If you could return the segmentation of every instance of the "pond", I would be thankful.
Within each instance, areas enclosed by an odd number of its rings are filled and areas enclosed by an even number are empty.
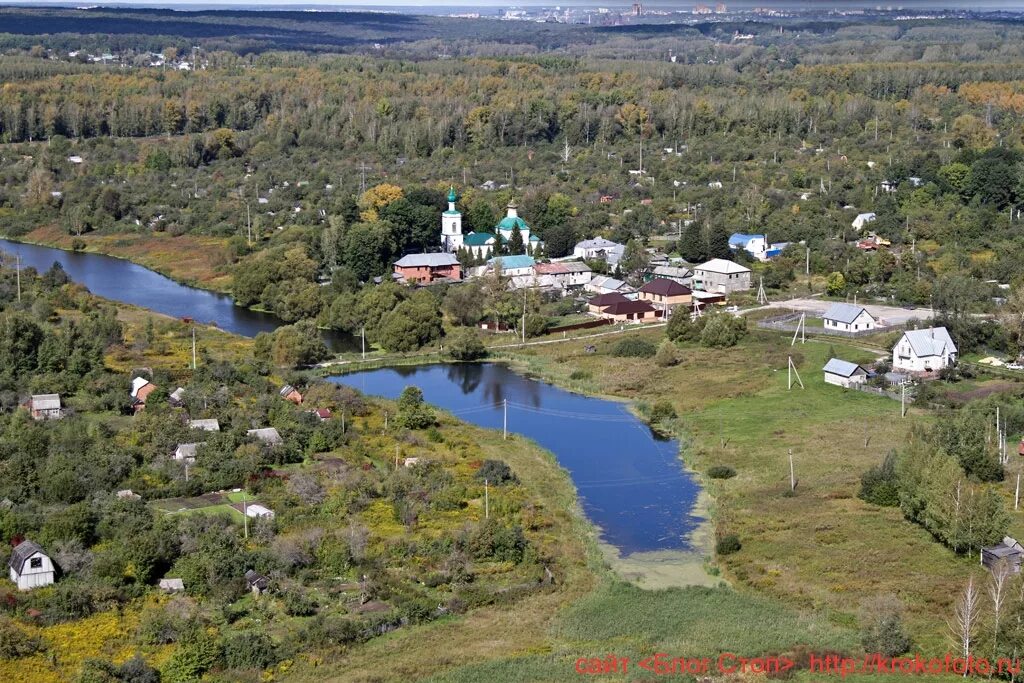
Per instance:
[[[679,459],[679,442],[659,437],[627,410],[625,404],[571,393],[550,384],[520,375],[503,365],[488,363],[433,365],[372,370],[331,377],[331,381],[356,388],[365,393],[396,399],[407,385],[419,386],[427,401],[450,412],[462,420],[491,429],[502,429],[505,400],[508,407],[508,431],[525,435],[553,453],[571,477],[577,489],[584,512],[601,531],[601,540],[617,548],[622,555],[663,550],[691,550],[687,538],[703,520],[693,512],[701,487]]]
[[[58,261],[72,280],[84,286],[95,295],[108,299],[134,305],[177,318],[191,318],[198,323],[213,325],[228,332],[252,338],[260,332],[269,332],[286,323],[273,315],[237,306],[229,296],[181,284],[156,272],[129,261],[100,254],[70,251],[0,239],[0,251],[13,256],[20,256],[22,267],[32,267],[42,273]],[[347,335],[333,332],[324,332],[324,341],[335,352],[358,350],[357,342]]]

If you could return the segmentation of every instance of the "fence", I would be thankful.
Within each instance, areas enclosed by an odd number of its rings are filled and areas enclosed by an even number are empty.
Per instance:
[[[582,329],[589,329],[609,325],[615,322],[610,319],[598,319],[584,322],[545,329],[545,334],[554,334]]]
[[[877,327],[873,329],[850,331],[816,326],[810,327],[805,326],[806,335],[820,335],[842,337],[854,339],[903,329],[906,325],[889,325]],[[795,332],[799,329],[800,313],[792,313],[776,317],[763,319],[756,323],[759,328],[784,332]]]
[[[849,388],[863,392],[886,397],[896,401],[902,401],[901,391],[895,391],[865,384],[852,384]],[[914,391],[908,386],[906,393],[906,400],[909,405],[914,399]]]

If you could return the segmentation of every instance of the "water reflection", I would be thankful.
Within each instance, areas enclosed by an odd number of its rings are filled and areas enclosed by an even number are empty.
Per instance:
[[[125,260],[99,254],[68,251],[46,247],[18,243],[0,238],[0,251],[11,256],[19,256],[22,267],[32,267],[41,272],[50,268],[54,262],[60,263],[69,277],[97,296],[142,307],[177,318],[190,318],[200,323],[213,325],[232,333],[252,338],[260,332],[269,332],[286,323],[273,315],[236,306],[229,296],[183,285],[144,267]],[[335,352],[359,350],[358,341],[348,335],[331,331],[324,331],[324,342]]]
[[[691,514],[700,488],[678,460],[678,442],[658,436],[617,402],[577,395],[533,379],[520,376],[499,364],[455,364],[373,370],[330,378],[369,393],[396,398],[408,384],[421,388],[427,401],[454,413],[458,418],[487,428],[502,429],[504,399],[508,401],[508,429],[526,436],[553,452],[576,484],[585,513],[602,531],[602,538],[625,554],[648,551],[689,549],[685,537],[702,521]]]

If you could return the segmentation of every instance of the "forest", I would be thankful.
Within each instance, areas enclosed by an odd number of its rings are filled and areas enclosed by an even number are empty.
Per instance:
[[[581,313],[582,301],[511,289],[500,268],[468,282],[412,287],[389,281],[393,263],[405,254],[439,251],[440,216],[454,190],[464,232],[492,233],[511,202],[544,244],[536,259],[563,257],[581,240],[602,236],[626,245],[618,266],[592,261],[593,270],[641,283],[653,249],[694,263],[731,256],[751,267],[772,298],[810,294],[934,310],[966,353],[1017,357],[1024,344],[1024,239],[1018,225],[1024,197],[1024,27],[1016,20],[805,19],[595,27],[353,13],[266,13],[2,8],[0,19],[0,231],[5,237],[127,257],[182,281],[230,294],[238,305],[275,313],[285,325],[252,341],[218,338],[222,349],[185,364],[186,323],[138,314],[91,296],[61,270],[0,270],[0,538],[39,542],[63,570],[60,582],[38,591],[0,594],[0,672],[43,680],[124,681],[254,680],[375,650],[381,636],[419,625],[471,629],[496,613],[549,615],[601,582],[593,601],[628,590],[608,580],[559,467],[531,443],[506,441],[435,412],[411,386],[396,403],[364,396],[303,369],[329,358],[322,328],[360,336],[384,354],[434,353],[446,360],[477,360],[489,352],[476,328],[485,321],[532,338]],[[917,395],[917,424],[898,433],[885,399],[814,394],[834,424],[810,424],[822,444],[840,435],[851,454],[863,423],[879,425],[879,441],[856,446],[854,490],[780,491],[774,466],[785,420],[803,407],[768,384],[787,360],[753,322],[723,314],[679,318],[645,336],[598,343],[594,354],[539,347],[523,362],[581,390],[639,400],[638,413],[693,448],[692,458],[722,474],[714,572],[809,612],[850,596],[817,555],[802,555],[816,576],[799,582],[778,566],[779,549],[819,540],[850,556],[831,523],[908,540],[923,559],[944,552],[933,592],[905,584],[913,630],[938,643],[933,622],[977,549],[1013,529],[1007,465],[996,458],[988,423],[998,405],[1013,434],[1024,431],[1024,414],[990,391],[1020,398],[1017,389],[951,373]],[[911,641],[887,606],[869,619],[863,645],[851,644],[848,611],[772,649],[808,643],[905,652]],[[765,264],[728,249],[733,232],[764,233],[791,246]],[[737,452],[709,421],[742,444],[761,428],[739,429],[765,406],[786,408],[777,433]],[[725,591],[658,593],[687,613],[713,615]],[[846,515],[798,538],[786,537],[793,508],[813,516],[840,504]],[[32,394],[61,394],[65,418],[36,422],[23,407]],[[588,606],[582,600],[559,631],[548,619],[515,630],[571,639]],[[985,646],[1009,654],[1024,638],[998,616]],[[137,375],[157,386],[137,416],[130,391]],[[548,645],[530,641],[515,656],[546,657]],[[268,579],[267,596],[245,581],[250,570]],[[248,518],[249,502],[274,510],[274,518]],[[280,443],[265,443],[251,430],[276,429]],[[163,594],[163,578],[182,579],[183,591]],[[302,394],[302,406],[281,397],[286,384]],[[218,420],[214,433],[189,426],[195,420]],[[467,269],[483,262],[464,250],[457,255]],[[520,234],[504,252],[525,251]]]

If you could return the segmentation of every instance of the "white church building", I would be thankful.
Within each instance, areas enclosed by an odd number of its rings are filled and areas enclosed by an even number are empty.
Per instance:
[[[493,232],[473,232],[463,235],[462,228],[462,215],[456,208],[457,194],[452,186],[447,197],[448,209],[442,213],[440,242],[443,251],[453,253],[465,247],[477,258],[488,258],[493,255],[499,243],[504,245],[510,241],[515,230],[519,230],[524,246],[528,254],[536,253],[543,245],[539,237],[531,232],[529,225],[517,214],[517,206],[514,201],[507,204],[507,214],[495,227]]]

